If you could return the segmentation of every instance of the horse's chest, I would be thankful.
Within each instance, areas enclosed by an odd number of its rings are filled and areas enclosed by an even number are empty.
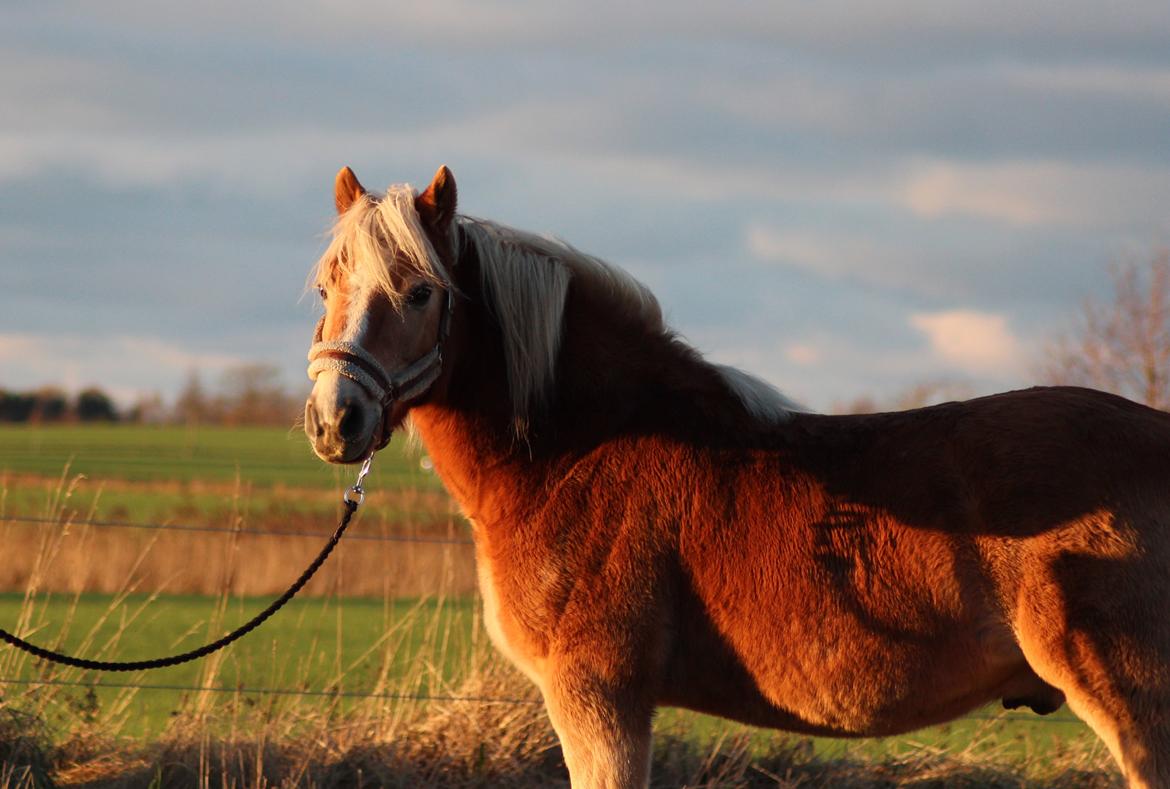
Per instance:
[[[535,683],[539,685],[543,661],[537,653],[530,639],[525,637],[521,627],[512,612],[493,561],[482,550],[477,552],[477,572],[483,605],[485,629],[496,648],[509,660],[520,669]]]

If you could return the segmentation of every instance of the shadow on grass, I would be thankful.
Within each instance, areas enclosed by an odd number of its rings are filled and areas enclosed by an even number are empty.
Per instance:
[[[20,738],[5,744],[6,785],[73,787],[95,789],[304,786],[324,789],[432,787],[510,787],[569,787],[568,776],[558,747],[540,732],[535,743],[521,743],[509,732],[510,743],[502,748],[496,732],[484,731],[478,744],[466,740],[462,733],[457,744],[439,737],[369,745],[355,744],[338,753],[333,744],[320,742],[204,741],[157,743],[136,751],[93,753],[89,762],[52,763],[58,755]],[[1042,787],[1118,787],[1121,781],[1113,772],[1054,766],[1040,778],[1021,775],[1021,765],[972,764],[940,754],[874,762],[814,758],[798,739],[766,755],[749,756],[741,743],[725,741],[714,748],[668,735],[655,746],[653,787],[842,787],[849,789],[885,787],[1038,789]]]

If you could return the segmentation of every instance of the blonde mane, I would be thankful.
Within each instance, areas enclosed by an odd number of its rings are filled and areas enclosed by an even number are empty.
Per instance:
[[[409,271],[444,286],[450,285],[450,278],[422,227],[421,220],[414,206],[415,192],[408,184],[390,186],[383,198],[371,193],[362,194],[347,211],[339,216],[332,228],[332,241],[317,263],[310,277],[312,284],[326,284],[331,277],[341,273],[382,292],[396,305],[400,305],[405,295],[391,276],[387,261],[395,261]]]
[[[462,217],[458,220],[466,243],[474,248],[480,262],[481,279],[487,303],[502,330],[507,377],[518,431],[522,432],[529,414],[544,403],[553,384],[556,362],[560,346],[566,297],[571,278],[588,279],[603,285],[614,299],[632,306],[652,328],[663,328],[661,311],[656,299],[643,285],[627,274],[556,239],[536,235],[483,220]]]
[[[658,301],[646,287],[629,274],[558,239],[538,235],[479,219],[458,215],[450,231],[476,252],[486,305],[501,329],[507,379],[517,433],[524,434],[529,417],[547,401],[554,379],[563,328],[565,303],[570,281],[577,278],[601,287],[618,303],[641,316],[651,330],[667,331]],[[365,193],[333,226],[333,240],[313,271],[312,282],[323,284],[339,270],[379,289],[398,305],[405,296],[391,276],[387,260],[446,287],[452,285],[450,277],[424,231],[414,203],[416,192],[408,185],[394,185],[382,199]],[[765,422],[783,419],[797,407],[768,384],[735,368],[712,365],[749,412]]]

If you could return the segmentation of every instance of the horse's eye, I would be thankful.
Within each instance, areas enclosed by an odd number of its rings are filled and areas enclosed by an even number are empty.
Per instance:
[[[325,287],[319,285],[317,289],[320,297],[322,301],[326,300],[327,292]]]
[[[420,284],[411,289],[406,298],[406,302],[409,306],[417,308],[423,306],[428,302],[433,290],[431,286],[427,284]]]

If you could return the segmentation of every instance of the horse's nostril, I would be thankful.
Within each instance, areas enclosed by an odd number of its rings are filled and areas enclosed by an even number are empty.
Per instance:
[[[321,437],[324,431],[318,419],[316,409],[311,401],[307,401],[305,409],[305,421],[307,434],[313,437]]]
[[[361,409],[356,406],[350,405],[343,409],[338,425],[338,433],[341,438],[348,441],[359,437],[363,424],[363,415]]]

